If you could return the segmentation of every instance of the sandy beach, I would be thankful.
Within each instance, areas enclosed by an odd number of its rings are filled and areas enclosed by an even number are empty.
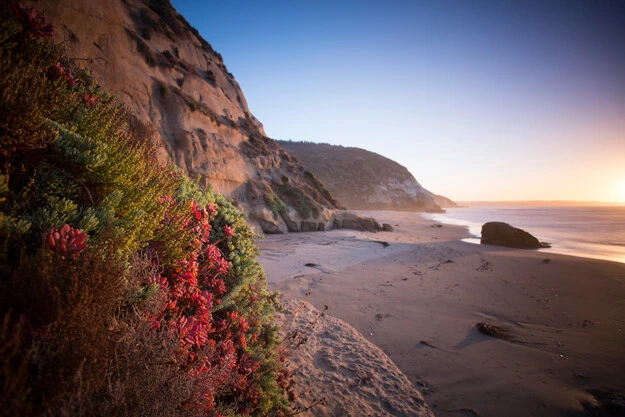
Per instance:
[[[367,349],[369,342],[382,350],[421,393],[432,412],[438,416],[546,416],[623,415],[625,387],[625,264],[531,251],[472,244],[459,240],[469,235],[464,227],[437,225],[415,213],[381,211],[358,213],[394,225],[394,232],[367,233],[350,230],[336,230],[323,233],[300,233],[268,236],[258,242],[261,252],[259,260],[266,272],[270,288],[300,300],[310,290],[308,302],[318,309],[328,306],[328,315],[346,322],[364,337],[360,344]],[[312,398],[315,390],[328,393],[328,387],[314,384],[354,384],[354,379],[337,378],[324,380],[312,376],[317,360],[298,376],[304,385],[309,384]],[[502,329],[497,338],[483,334],[475,327],[481,321]],[[328,373],[341,368],[339,350],[333,347],[334,366],[324,368]],[[340,415],[331,404],[313,415]],[[411,415],[400,407],[384,411],[388,415]],[[339,332],[336,326],[329,330],[325,326],[326,336]],[[355,407],[342,415],[359,415]],[[305,354],[314,358],[314,346]],[[293,360],[303,368],[305,359]],[[388,395],[407,396],[397,390]],[[379,392],[368,399],[385,395]]]

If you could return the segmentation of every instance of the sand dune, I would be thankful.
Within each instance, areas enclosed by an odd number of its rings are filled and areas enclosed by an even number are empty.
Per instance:
[[[363,337],[358,331],[348,324],[332,316],[325,316],[317,320],[320,311],[304,301],[298,300],[288,296],[282,296],[280,300],[285,310],[278,317],[280,323],[288,323],[282,334],[287,340],[296,340],[290,345],[294,347],[298,344],[297,337],[291,338],[292,332],[300,332],[314,322],[316,324],[302,335],[307,339],[290,357],[290,368],[296,370],[297,392],[298,398],[296,405],[303,410],[316,403],[306,414],[313,416],[334,416],[338,417],[385,416],[428,417],[434,415],[425,404],[422,396],[384,352]]]
[[[457,240],[468,235],[462,227],[438,226],[416,214],[392,212],[366,212],[378,220],[395,226],[395,232],[368,233],[342,230],[329,232],[271,236],[259,242],[261,253],[260,262],[266,270],[271,288],[300,299],[310,289],[309,302],[317,308],[329,305],[328,314],[348,323],[385,353],[423,394],[432,411],[439,416],[622,415],[625,405],[625,343],[625,264],[570,257],[541,252],[475,245]],[[480,321],[502,328],[501,338],[481,334],[475,326]],[[320,415],[341,415],[336,407],[349,407],[343,399],[336,405],[327,404]],[[340,362],[339,347],[332,354]]]

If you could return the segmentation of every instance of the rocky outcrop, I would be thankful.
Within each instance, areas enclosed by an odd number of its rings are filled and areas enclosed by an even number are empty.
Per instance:
[[[295,221],[310,219],[327,221],[337,203],[319,181],[265,135],[262,124],[251,114],[239,85],[226,67],[223,58],[175,10],[167,0],[111,0],[96,2],[89,0],[41,0],[37,6],[55,26],[58,40],[64,41],[70,65],[76,71],[80,66],[88,69],[108,92],[115,92],[122,103],[131,108],[138,119],[155,127],[160,163],[173,162],[192,178],[199,178],[200,184],[235,200],[249,217],[276,224],[280,230],[288,230],[279,213],[284,210]]]
[[[316,232],[318,227],[316,222],[306,221],[302,221],[301,224],[301,232]]]
[[[345,211],[340,211],[335,213],[332,225],[333,229],[348,229],[371,232],[376,232],[384,230],[382,226],[378,223],[376,219],[369,217],[361,217],[353,213]]]
[[[378,154],[361,149],[334,145],[286,141],[278,141],[279,146],[285,150],[322,181],[335,198],[348,209],[377,210],[382,209],[420,211],[441,211],[441,207],[456,207],[455,203],[447,198],[437,195],[423,188],[406,168],[393,161]]]
[[[298,226],[296,222],[292,220],[286,212],[284,212],[280,213],[280,214],[287,228],[288,233],[289,232],[299,232],[299,230]]]
[[[535,237],[529,233],[521,229],[516,228],[506,223],[500,222],[489,222],[482,225],[481,238],[481,244],[493,245],[525,249],[535,249],[549,247],[547,243],[541,242]]]
[[[375,232],[382,231],[383,229],[381,225],[373,218],[359,218],[358,222],[364,231]]]
[[[257,221],[260,226],[263,233],[268,234],[277,234],[282,233],[282,232],[277,224],[271,221],[261,217],[255,217],[256,222]]]

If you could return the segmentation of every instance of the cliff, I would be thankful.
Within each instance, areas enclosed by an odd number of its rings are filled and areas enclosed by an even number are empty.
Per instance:
[[[200,178],[200,186],[211,186],[214,191],[232,198],[237,205],[245,211],[250,220],[265,231],[285,231],[289,222],[311,219],[327,222],[337,203],[318,180],[297,163],[265,135],[262,124],[251,114],[239,85],[227,69],[221,56],[178,14],[167,0],[112,0],[101,2],[86,0],[42,0],[36,4],[56,26],[57,37],[64,41],[67,58],[74,69],[87,68],[105,91],[115,92],[121,102],[130,108],[141,122],[153,125],[157,129],[156,138],[160,142],[159,159],[161,163],[172,162],[191,178]]]
[[[423,188],[407,169],[394,161],[373,152],[358,148],[305,142],[278,141],[279,146],[295,158],[304,166],[319,178],[338,201],[349,209],[374,210],[384,209],[397,210],[440,211],[442,207],[456,207],[454,202],[442,196],[437,195]]]

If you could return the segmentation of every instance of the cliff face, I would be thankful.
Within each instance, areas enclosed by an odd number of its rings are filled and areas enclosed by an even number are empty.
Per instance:
[[[57,40],[64,41],[69,63],[75,68],[82,67],[91,71],[105,91],[116,93],[121,101],[133,110],[139,121],[154,125],[160,142],[159,157],[161,162],[172,161],[192,178],[200,177],[200,186],[211,185],[213,190],[234,199],[250,218],[268,230],[286,230],[288,221],[310,219],[329,220],[329,209],[336,207],[336,202],[319,181],[298,164],[265,135],[261,123],[250,113],[240,87],[226,67],[221,56],[173,9],[168,0],[111,0],[96,2],[89,0],[42,0],[36,5],[56,27]]]
[[[443,207],[452,207],[456,204],[444,197],[436,195],[422,187],[406,168],[393,161],[378,154],[363,149],[324,144],[284,141],[278,141],[279,146],[285,150],[321,179],[331,193],[348,209],[383,209],[400,210],[439,211]]]

